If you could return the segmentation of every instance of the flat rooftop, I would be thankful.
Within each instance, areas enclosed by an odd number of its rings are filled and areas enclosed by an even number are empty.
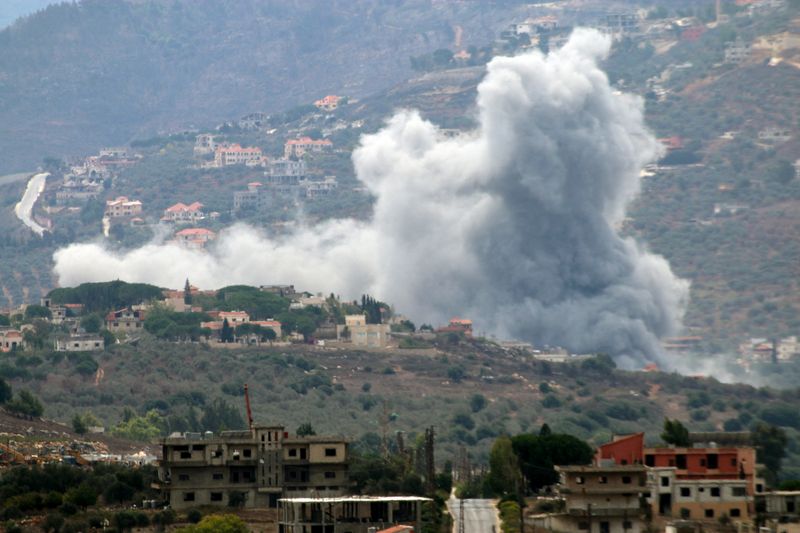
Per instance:
[[[370,503],[381,502],[419,502],[432,501],[430,498],[417,496],[345,496],[341,497],[333,497],[313,498],[309,497],[287,498],[281,498],[278,502],[293,503],[353,503],[366,502]]]

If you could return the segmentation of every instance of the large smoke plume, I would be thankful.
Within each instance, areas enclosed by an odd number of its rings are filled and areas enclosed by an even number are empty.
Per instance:
[[[179,288],[187,276],[199,286],[215,287],[233,283],[293,283],[305,289],[336,292],[350,298],[368,292],[395,305],[418,322],[439,323],[456,314],[473,317],[479,330],[505,337],[565,346],[576,352],[611,352],[624,367],[660,359],[659,337],[672,334],[680,322],[688,290],[687,283],[674,277],[666,261],[616,233],[628,202],[639,193],[641,167],[659,156],[659,145],[644,125],[642,100],[635,96],[615,93],[597,62],[609,52],[610,40],[591,30],[576,30],[566,45],[546,56],[538,52],[494,59],[478,89],[476,130],[457,138],[448,138],[413,111],[398,111],[380,132],[364,136],[353,156],[356,174],[377,198],[371,221],[337,220],[302,228],[287,236],[271,237],[241,224],[228,229],[208,252],[188,251],[169,244],[154,244],[119,255],[97,244],[76,244],[55,252],[56,272],[62,285],[119,278]]]

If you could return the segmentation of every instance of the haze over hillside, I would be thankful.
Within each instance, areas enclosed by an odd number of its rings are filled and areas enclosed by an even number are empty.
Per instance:
[[[491,39],[499,20],[513,16],[514,9],[473,3],[432,5],[424,0],[397,2],[313,0],[291,4],[278,0],[148,0],[134,3],[122,0],[87,0],[78,4],[66,3],[51,6],[0,33],[0,103],[0,121],[17,126],[0,134],[0,173],[30,169],[46,155],[62,156],[89,151],[103,145],[125,143],[135,136],[195,125],[208,125],[249,112],[282,110],[323,96],[322,91],[361,96],[392,85],[410,76],[409,56],[453,45],[456,24],[462,40],[481,44]]]

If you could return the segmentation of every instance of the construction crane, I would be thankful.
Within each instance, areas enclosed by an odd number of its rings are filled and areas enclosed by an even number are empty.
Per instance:
[[[244,393],[245,397],[246,407],[248,422],[248,427],[251,431],[253,428],[253,420],[250,401],[249,394],[248,386],[245,382],[244,387]]]
[[[28,463],[29,459],[24,455],[7,445],[0,444],[0,463],[5,464],[17,464],[22,465]],[[5,457],[6,455],[10,456],[10,460]]]

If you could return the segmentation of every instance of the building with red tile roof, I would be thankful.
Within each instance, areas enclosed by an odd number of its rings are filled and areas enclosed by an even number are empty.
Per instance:
[[[341,97],[334,95],[328,95],[314,102],[314,105],[321,110],[332,111],[338,108],[338,106],[341,100]]]
[[[334,144],[328,139],[315,140],[306,136],[295,139],[290,139],[285,143],[284,152],[284,157],[289,158],[298,158],[307,153],[312,152],[316,153],[330,151]]]
[[[195,222],[204,218],[205,214],[202,208],[204,207],[202,203],[198,202],[194,202],[187,205],[179,202],[171,206],[164,211],[163,221],[176,222],[176,223],[185,222]]]
[[[189,248],[203,248],[208,242],[216,239],[216,233],[205,228],[188,228],[175,233],[175,242]]]
[[[215,149],[215,166],[220,168],[225,166],[240,165],[255,166],[264,163],[264,157],[260,148],[254,147],[248,147],[244,148],[238,144],[226,144],[224,145],[218,145]]]

